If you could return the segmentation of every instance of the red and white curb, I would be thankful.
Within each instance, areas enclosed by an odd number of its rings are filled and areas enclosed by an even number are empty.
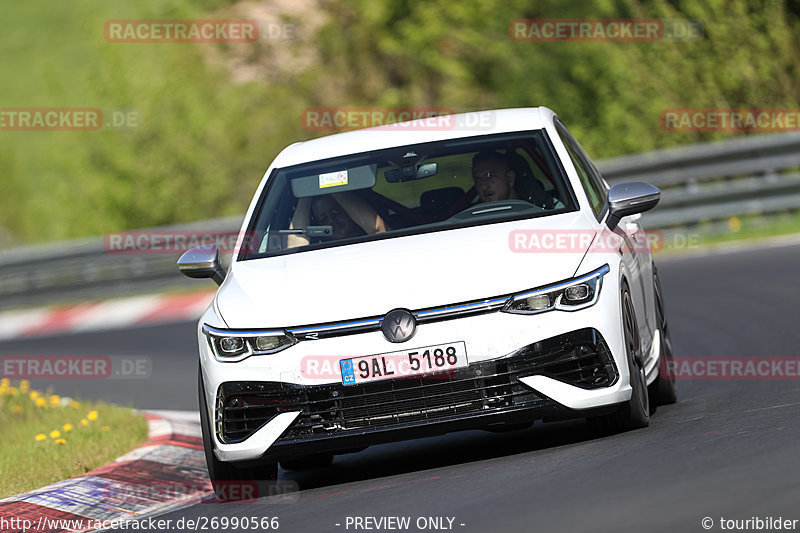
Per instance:
[[[95,530],[99,523],[138,519],[154,513],[203,501],[215,500],[207,473],[198,412],[179,411],[148,411],[143,414],[147,418],[149,439],[145,445],[117,459],[112,463],[93,470],[84,475],[55,483],[32,491],[0,499],[0,521],[4,533],[19,531],[75,532]]]
[[[65,305],[27,310],[13,310],[0,312],[0,340],[24,338],[46,335],[113,329],[141,325],[167,323],[197,319],[205,310],[213,298],[214,291],[139,296],[103,301],[95,301],[72,305]]]

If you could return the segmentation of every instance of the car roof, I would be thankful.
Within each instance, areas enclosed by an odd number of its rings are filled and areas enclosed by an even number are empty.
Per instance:
[[[477,111],[414,121],[408,121],[389,126],[376,127],[335,134],[307,141],[294,143],[283,150],[272,163],[273,168],[286,167],[311,161],[394,147],[427,142],[511,132],[543,129],[548,123],[552,124],[553,111],[545,107]]]

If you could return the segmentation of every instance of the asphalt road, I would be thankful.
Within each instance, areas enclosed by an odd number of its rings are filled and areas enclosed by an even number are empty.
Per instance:
[[[347,527],[348,517],[411,517],[410,531],[437,529],[416,520],[426,517],[446,517],[441,528],[467,532],[502,531],[703,531],[703,517],[713,519],[712,532],[721,530],[720,520],[777,517],[800,519],[800,446],[800,388],[797,381],[761,380],[733,381],[691,380],[679,382],[680,403],[659,408],[649,428],[605,438],[594,438],[581,422],[540,425],[513,433],[496,434],[474,431],[375,447],[360,453],[337,457],[332,466],[299,473],[281,471],[281,479],[296,482],[300,490],[291,499],[267,498],[245,504],[204,504],[174,511],[159,517],[173,520],[219,516],[278,517],[281,532],[369,531],[374,529]],[[800,351],[800,282],[796,279],[800,260],[800,244],[659,261],[676,356],[694,357],[798,356]],[[67,381],[51,383],[58,393],[111,400],[143,408],[196,409],[194,327],[193,323],[0,343],[0,354],[149,356],[153,367],[148,379]],[[217,526],[216,531],[234,531]]]

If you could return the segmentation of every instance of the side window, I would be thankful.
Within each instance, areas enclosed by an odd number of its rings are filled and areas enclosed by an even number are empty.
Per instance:
[[[607,197],[607,193],[597,172],[590,161],[577,142],[569,133],[560,121],[556,121],[556,127],[575,167],[583,187],[591,204],[595,216],[599,219],[604,210]]]

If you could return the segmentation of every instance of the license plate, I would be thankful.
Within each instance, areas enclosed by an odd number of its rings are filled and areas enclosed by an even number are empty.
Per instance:
[[[385,379],[392,379],[448,371],[468,366],[465,342],[459,341],[449,343],[406,350],[340,360],[340,365],[343,385],[350,385]]]

